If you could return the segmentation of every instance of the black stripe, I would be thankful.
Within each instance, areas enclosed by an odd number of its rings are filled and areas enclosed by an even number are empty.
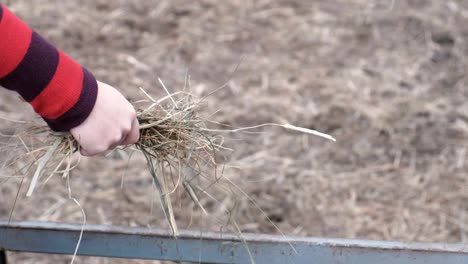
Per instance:
[[[0,2],[0,23],[3,17],[3,6]]]
[[[31,42],[28,50],[23,59],[15,70],[0,80],[0,85],[8,89],[16,91],[28,102],[32,101],[51,81],[56,71],[59,59],[59,54],[57,49],[45,40],[37,33],[33,31]]]
[[[44,119],[52,130],[57,131],[69,131],[70,129],[79,125],[87,119],[93,108],[95,104],[97,96],[98,89],[97,82],[95,78],[90,72],[83,68],[83,83],[82,88],[79,99],[73,107],[63,115],[56,119]]]

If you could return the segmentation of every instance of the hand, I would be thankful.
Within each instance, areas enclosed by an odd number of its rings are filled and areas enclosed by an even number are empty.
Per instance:
[[[98,81],[98,92],[96,102],[88,118],[80,125],[71,129],[70,132],[80,145],[80,153],[85,156],[91,156],[99,154],[114,148],[119,145],[129,145],[137,142],[139,138],[139,124],[137,119],[135,110],[122,94],[109,85]]]

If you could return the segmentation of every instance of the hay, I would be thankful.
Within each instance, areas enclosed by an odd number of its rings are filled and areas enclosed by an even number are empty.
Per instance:
[[[231,133],[249,131],[267,126],[271,127],[275,126],[302,133],[321,137],[333,141],[337,141],[329,135],[313,130],[286,124],[267,123],[249,127],[229,129],[210,129],[207,124],[215,122],[200,117],[198,113],[206,97],[199,99],[185,90],[171,94],[163,82],[159,78],[160,84],[168,95],[160,99],[156,100],[143,89],[139,88],[148,99],[139,102],[147,103],[148,107],[137,110],[137,116],[140,126],[140,139],[133,147],[138,150],[144,155],[153,184],[158,192],[162,209],[173,234],[177,235],[178,229],[173,209],[173,201],[172,196],[179,188],[183,188],[192,201],[207,215],[209,214],[200,201],[199,194],[205,194],[209,196],[207,190],[215,185],[231,195],[248,195],[230,181],[224,181],[218,173],[218,163],[216,159],[221,151],[233,151],[223,146],[224,137],[218,133]],[[21,139],[26,135],[38,143],[29,146],[21,140],[28,151],[27,156],[34,156],[35,172],[32,178],[26,196],[30,197],[43,174],[49,175],[43,183],[48,182],[54,175],[59,174],[66,180],[70,199],[72,199],[69,178],[70,172],[78,165],[79,160],[72,165],[71,158],[79,149],[79,143],[68,133],[55,133],[44,127],[35,127],[17,137]],[[206,185],[200,184],[200,180],[204,181]],[[232,185],[230,188],[223,185]],[[234,221],[235,228],[239,229]]]

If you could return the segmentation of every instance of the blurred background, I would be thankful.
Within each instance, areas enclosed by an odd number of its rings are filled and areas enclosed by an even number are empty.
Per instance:
[[[171,91],[182,90],[187,70],[191,75],[192,92],[202,97],[228,81],[228,86],[208,98],[205,111],[214,121],[241,127],[271,122],[288,123],[329,133],[338,139],[335,143],[277,128],[264,128],[262,134],[235,134],[229,136],[226,145],[235,149],[227,162],[237,167],[226,169],[225,176],[234,181],[252,198],[283,233],[291,235],[428,242],[466,242],[468,233],[468,164],[466,160],[468,143],[468,1],[406,0],[319,0],[311,1],[289,0],[164,1],[88,0],[15,0],[4,3],[42,35],[92,71],[98,79],[117,87],[129,100],[144,99],[139,87],[156,97],[165,95],[156,78],[161,78]],[[107,157],[83,159],[71,179],[72,190],[86,212],[87,223],[168,228],[151,186],[151,179],[143,158],[122,153],[115,153]],[[57,177],[36,191],[32,199],[27,199],[22,188],[13,216],[13,220],[31,220],[82,223],[81,210],[68,199],[64,181]],[[278,233],[275,229],[251,202],[248,197],[240,197],[235,217],[243,232]],[[190,203],[181,202],[175,209],[180,228],[220,231],[221,222],[205,224],[200,212]],[[36,118],[30,108],[13,93],[1,90],[0,115],[5,118],[28,120]],[[7,219],[21,180],[10,179],[0,185],[0,218]],[[68,263],[71,257],[16,253],[9,253],[11,263]],[[79,257],[75,263],[153,263],[157,262]],[[7,121],[0,121],[0,133],[13,134],[15,125]],[[204,201],[215,215],[217,205]]]

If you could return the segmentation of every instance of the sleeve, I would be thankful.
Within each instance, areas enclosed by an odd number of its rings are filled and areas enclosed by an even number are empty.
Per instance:
[[[88,117],[94,106],[97,95],[97,82],[94,76],[86,69],[49,43],[27,25],[4,6],[0,3],[0,85],[8,89],[18,92],[24,100],[30,103],[33,108],[47,123],[52,130],[59,131],[67,131],[83,122]]]

